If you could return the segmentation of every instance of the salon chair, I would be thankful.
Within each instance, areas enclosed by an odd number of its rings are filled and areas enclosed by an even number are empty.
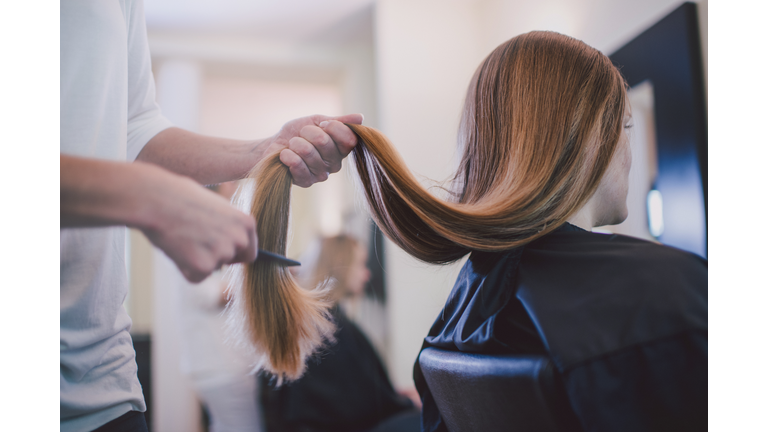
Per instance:
[[[544,432],[581,431],[580,426],[568,402],[565,390],[551,360],[544,356],[501,355],[476,354],[442,350],[430,346],[420,353],[419,362],[423,375],[432,394],[442,418],[450,432],[487,432],[502,431],[525,432],[531,431]]]

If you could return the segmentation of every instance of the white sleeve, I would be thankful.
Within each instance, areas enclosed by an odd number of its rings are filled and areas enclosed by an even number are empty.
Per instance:
[[[143,0],[126,1],[126,6],[128,41],[128,118],[127,141],[127,161],[134,161],[147,142],[159,132],[174,125],[161,114],[160,108],[155,100],[155,85],[151,67],[151,59],[148,45]]]

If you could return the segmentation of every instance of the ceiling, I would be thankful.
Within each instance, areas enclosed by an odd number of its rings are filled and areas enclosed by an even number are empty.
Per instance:
[[[361,37],[371,33],[369,26],[373,0],[145,0],[145,11],[148,30],[161,32],[174,31],[233,35],[285,41],[305,41],[326,38],[334,39],[354,37],[362,32]]]

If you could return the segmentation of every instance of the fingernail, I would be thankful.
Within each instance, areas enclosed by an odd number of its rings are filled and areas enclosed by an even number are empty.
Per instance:
[[[328,121],[324,121],[319,124],[319,127],[324,128],[330,123]]]

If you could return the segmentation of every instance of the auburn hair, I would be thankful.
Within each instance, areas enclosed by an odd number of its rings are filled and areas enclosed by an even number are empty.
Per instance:
[[[621,74],[604,54],[580,41],[557,33],[536,31],[518,36],[497,47],[481,64],[470,81],[459,129],[459,146],[462,156],[454,181],[452,199],[440,199],[428,192],[407,168],[399,153],[382,133],[366,126],[348,125],[359,138],[352,155],[373,219],[390,240],[419,260],[437,264],[453,262],[472,251],[499,251],[521,246],[556,229],[585,204],[594,193],[611,160],[619,139],[626,98],[625,84]],[[241,304],[251,342],[269,358],[264,367],[277,375],[293,378],[301,375],[304,360],[333,330],[324,308],[329,304],[321,292],[301,290],[284,268],[259,262],[245,266],[242,288],[234,293],[235,303]],[[274,153],[252,170],[250,176],[257,181],[251,209],[256,221],[261,248],[284,254],[287,231],[290,175]]]

